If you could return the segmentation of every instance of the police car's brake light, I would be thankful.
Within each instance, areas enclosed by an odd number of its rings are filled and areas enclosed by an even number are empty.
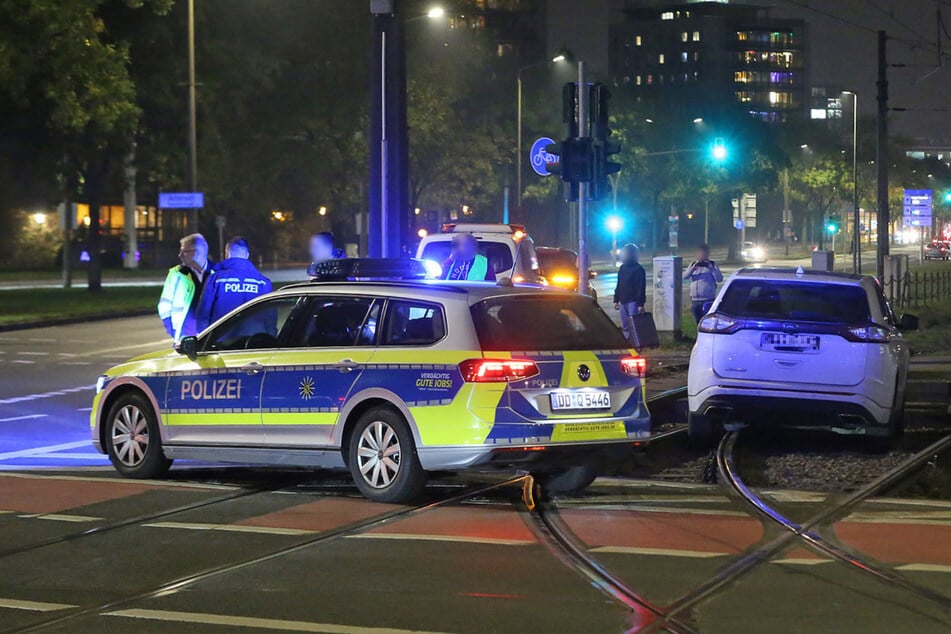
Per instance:
[[[529,360],[507,359],[469,359],[459,364],[460,371],[465,381],[470,382],[509,382],[523,380],[539,374],[539,370],[535,362]]]
[[[626,374],[640,378],[646,378],[647,360],[642,357],[629,357],[621,359],[621,365],[623,370]]]

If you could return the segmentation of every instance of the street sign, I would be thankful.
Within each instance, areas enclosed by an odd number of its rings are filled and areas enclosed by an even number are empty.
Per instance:
[[[933,194],[932,190],[915,190],[905,189],[903,197],[903,225],[914,227],[928,227],[932,226],[933,207]]]
[[[744,221],[740,219],[736,219],[734,222],[734,228],[738,230],[742,230],[745,226],[745,225]]]
[[[530,162],[533,170],[540,176],[548,176],[550,173],[546,166],[552,163],[558,163],[559,159],[558,155],[549,154],[546,149],[549,145],[555,144],[554,140],[547,137],[541,137],[534,142],[530,150]]]
[[[204,194],[201,192],[160,192],[158,207],[165,209],[198,209],[204,207]]]

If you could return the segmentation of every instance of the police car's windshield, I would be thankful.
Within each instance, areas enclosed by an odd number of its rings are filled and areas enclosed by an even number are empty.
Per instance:
[[[473,305],[471,309],[476,330],[483,350],[553,351],[621,349],[630,347],[617,327],[610,319],[591,299],[581,295],[547,294],[543,295],[514,295],[488,299]]]
[[[484,240],[478,240],[478,252],[488,259],[493,271],[500,273],[511,270],[513,263],[511,248],[506,243]],[[447,240],[439,240],[428,243],[425,247],[421,259],[430,260],[441,264],[450,258],[451,242]]]
[[[733,317],[845,324],[864,324],[871,320],[866,290],[859,286],[773,280],[741,280],[733,281],[726,290],[716,311]]]

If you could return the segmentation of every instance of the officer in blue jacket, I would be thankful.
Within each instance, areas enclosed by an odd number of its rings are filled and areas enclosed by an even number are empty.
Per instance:
[[[202,331],[221,317],[256,297],[272,290],[271,281],[259,272],[250,260],[249,246],[245,238],[239,236],[231,239],[226,246],[226,257],[215,270],[212,276],[206,281],[196,315],[198,333]],[[275,335],[273,324],[260,324],[259,331]]]

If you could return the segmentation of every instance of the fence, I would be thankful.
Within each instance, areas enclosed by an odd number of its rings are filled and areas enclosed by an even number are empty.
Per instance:
[[[884,291],[894,309],[901,309],[914,306],[925,306],[951,298],[951,269],[944,271],[905,271],[902,275],[886,277],[883,285]]]

